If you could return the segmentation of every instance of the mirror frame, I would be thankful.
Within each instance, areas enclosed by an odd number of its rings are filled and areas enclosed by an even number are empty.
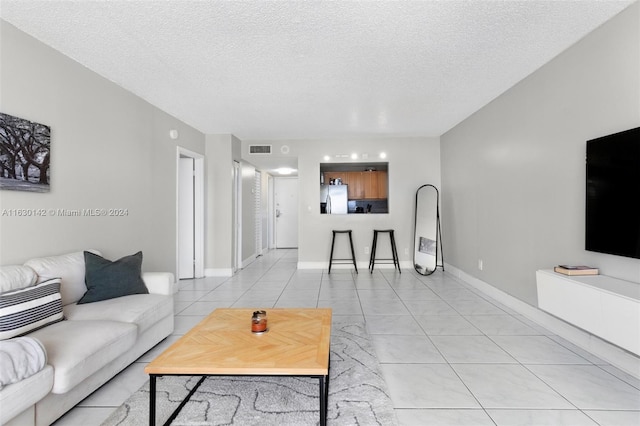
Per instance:
[[[439,209],[439,198],[440,200],[439,190],[433,184],[425,184],[416,189],[414,216],[414,236],[413,234],[414,244],[413,259],[414,269],[421,275],[425,276],[433,274],[440,266],[444,272],[444,265],[441,235],[441,229]],[[416,253],[419,249],[416,245],[417,237],[417,233],[419,198],[420,190],[427,187],[430,187],[434,189],[436,194],[436,231],[435,242],[436,240],[435,249],[435,267],[431,270],[424,268],[424,272],[422,272],[423,268],[418,268],[416,261]],[[440,258],[440,264],[438,261]]]

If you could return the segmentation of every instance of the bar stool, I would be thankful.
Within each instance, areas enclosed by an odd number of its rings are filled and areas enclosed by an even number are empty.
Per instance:
[[[332,230],[333,235],[332,240],[330,256],[330,260],[328,273],[330,274],[332,265],[335,261],[336,264],[341,263],[348,263],[339,261],[348,261],[350,260],[353,264],[357,274],[358,272],[356,264],[354,248],[352,238],[352,230]],[[336,236],[336,234],[348,234],[351,252],[352,258],[350,259],[333,259],[334,248]]]
[[[395,269],[396,267],[401,274],[401,271],[397,251],[394,235],[394,229],[387,229],[385,230],[374,230],[374,232],[370,258],[369,267],[371,273],[373,272],[376,261],[376,252],[378,237],[378,233],[389,233],[392,255],[392,259],[377,259],[384,261],[392,261]],[[380,263],[392,263],[390,262],[377,262]]]

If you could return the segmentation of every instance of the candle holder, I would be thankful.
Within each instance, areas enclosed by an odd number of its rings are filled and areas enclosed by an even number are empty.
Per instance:
[[[251,323],[251,331],[254,333],[263,333],[268,331],[267,324],[267,313],[263,309],[259,311],[255,311],[252,316]]]

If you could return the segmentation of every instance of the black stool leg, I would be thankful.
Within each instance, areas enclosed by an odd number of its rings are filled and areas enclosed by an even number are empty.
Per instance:
[[[390,234],[391,243],[392,247],[393,258],[394,262],[394,267],[395,265],[400,273],[401,273],[401,269],[399,264],[399,260],[396,245],[394,235],[394,231],[391,231]]]
[[[376,252],[378,231],[374,231],[374,235],[373,240],[371,251],[370,268],[370,273],[372,273],[374,269]]]
[[[358,273],[358,269],[357,268],[355,255],[354,248],[352,240],[352,232],[350,231],[348,232],[350,244],[352,257],[353,262],[356,273]]]
[[[373,250],[374,245],[372,240],[372,244],[370,248],[370,257],[369,262],[368,269],[371,270],[371,267],[373,256],[374,251]],[[374,238],[375,240],[375,235]]]
[[[336,234],[334,230],[333,232],[332,243],[331,245],[330,260],[328,272],[329,275],[331,271],[331,269],[333,258],[334,246]]]

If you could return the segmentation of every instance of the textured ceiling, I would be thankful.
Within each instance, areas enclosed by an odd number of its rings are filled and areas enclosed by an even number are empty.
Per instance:
[[[0,0],[1,18],[205,133],[232,133],[241,139],[320,138],[367,136],[439,136],[483,106],[632,3],[628,1],[334,1],[267,1],[62,1]]]

